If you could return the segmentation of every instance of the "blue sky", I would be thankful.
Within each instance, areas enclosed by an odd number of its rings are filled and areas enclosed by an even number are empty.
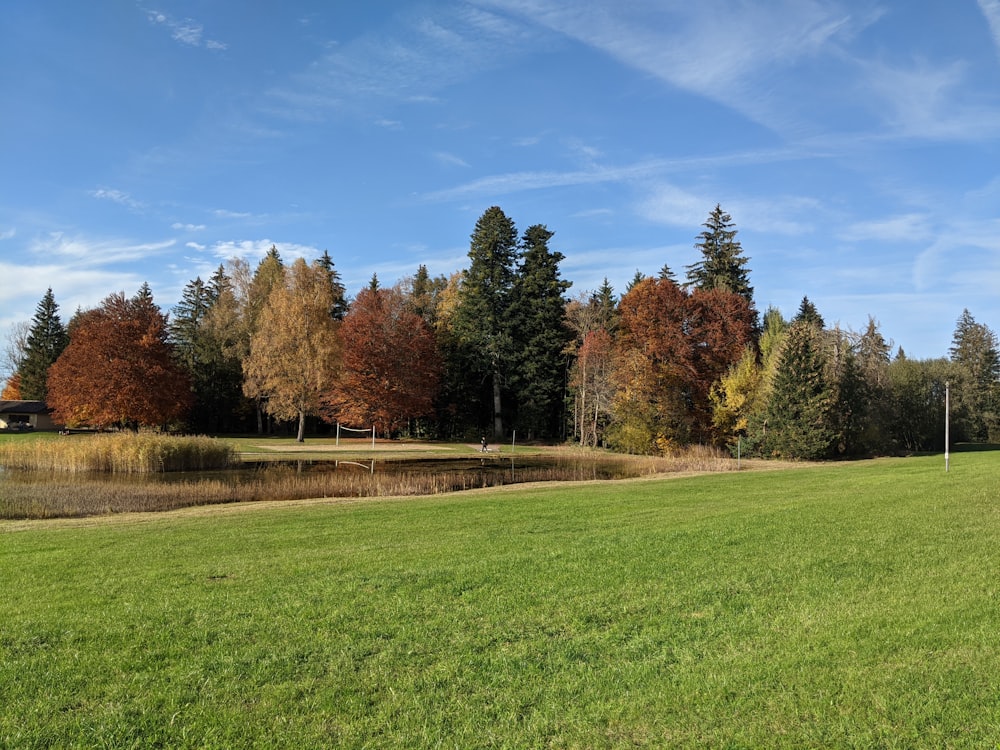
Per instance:
[[[945,356],[962,308],[997,331],[1000,321],[1000,0],[773,0],[756,4],[735,0],[481,0],[245,3],[171,0],[97,3],[15,0],[0,10],[0,275],[0,330],[29,317],[49,285],[65,316],[148,280],[161,307],[172,308],[186,283],[235,255],[255,263],[273,243],[288,261],[329,251],[352,296],[375,275],[388,286],[425,264],[434,276],[466,267],[469,236],[483,210],[497,204],[523,229],[538,222],[549,226],[573,295],[597,288],[606,276],[620,295],[637,270],[653,275],[666,263],[680,276],[699,257],[693,243],[716,202],[732,215],[749,264],[759,310],[775,305],[790,317],[806,294],[829,323],[860,331],[873,315],[885,336],[914,358]]]

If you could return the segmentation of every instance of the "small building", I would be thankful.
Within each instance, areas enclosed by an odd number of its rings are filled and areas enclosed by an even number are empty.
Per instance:
[[[51,411],[43,401],[0,400],[0,429],[7,430],[53,430],[57,428],[51,417]]]

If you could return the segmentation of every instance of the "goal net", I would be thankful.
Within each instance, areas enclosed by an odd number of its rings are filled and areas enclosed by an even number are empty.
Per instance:
[[[351,438],[360,438],[371,434],[371,443],[373,450],[375,446],[375,426],[361,429],[348,427],[341,425],[338,421],[336,435],[336,445],[339,446],[342,433],[346,439]]]

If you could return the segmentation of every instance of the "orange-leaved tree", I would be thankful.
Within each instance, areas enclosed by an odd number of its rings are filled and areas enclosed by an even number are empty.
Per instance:
[[[673,445],[713,439],[710,396],[711,388],[742,355],[744,349],[753,339],[756,313],[747,301],[738,294],[720,289],[686,291],[668,278],[646,278],[635,285],[621,300],[621,332],[619,340],[615,431],[623,448],[640,452],[644,446],[657,446],[663,451]]]
[[[332,418],[356,425],[373,425],[381,433],[388,434],[405,425],[408,420],[431,415],[441,379],[442,365],[433,334],[424,319],[414,311],[405,296],[398,289],[368,288],[359,293],[343,322],[342,339],[344,343],[343,372],[335,388],[326,396],[324,412]]]
[[[0,399],[5,400],[21,400],[20,381],[20,374],[15,372],[6,382],[3,390],[0,394]]]
[[[244,394],[250,398],[260,399],[265,411],[280,420],[298,419],[297,441],[304,442],[306,416],[318,413],[323,395],[327,393],[335,380],[340,367],[339,323],[331,314],[335,301],[335,291],[329,272],[319,263],[308,264],[300,257],[274,286],[260,313],[257,326],[250,341],[250,352],[244,363]]]
[[[191,392],[189,380],[174,358],[171,345],[167,341],[167,318],[155,304],[148,286],[144,284],[135,296],[128,298],[120,292],[106,298],[98,308],[79,313],[70,324],[70,343],[48,371],[48,405],[53,408],[55,420],[71,425],[136,427],[166,425],[185,416],[191,404]]]

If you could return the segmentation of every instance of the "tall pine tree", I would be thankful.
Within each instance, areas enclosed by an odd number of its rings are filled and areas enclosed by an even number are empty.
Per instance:
[[[763,417],[763,424],[758,426],[765,434],[762,441],[765,453],[790,458],[819,459],[829,455],[834,435],[830,422],[832,391],[827,379],[822,334],[816,327],[799,321],[790,327],[780,353],[768,405]]]
[[[687,285],[702,289],[720,289],[738,294],[744,298],[753,309],[753,289],[749,281],[749,271],[746,267],[749,260],[743,253],[740,241],[736,239],[737,231],[730,215],[717,204],[703,225],[705,229],[699,236],[695,246],[702,254],[701,260],[687,267]]]
[[[988,326],[976,322],[968,309],[965,309],[957,322],[952,344],[949,350],[951,361],[958,365],[964,375],[957,387],[958,407],[963,408],[968,416],[969,438],[975,441],[984,441],[1000,435],[1000,417],[998,411],[1000,396],[1000,360],[997,336]]]
[[[463,272],[457,308],[452,319],[453,330],[464,362],[466,377],[483,384],[486,389],[480,391],[481,415],[488,415],[492,423],[492,434],[496,439],[503,435],[503,409],[502,388],[514,362],[509,314],[517,254],[517,234],[514,222],[497,206],[486,210],[477,222],[470,243],[470,267]]]
[[[28,335],[23,359],[18,370],[21,399],[46,401],[48,371],[65,349],[69,342],[67,331],[63,325],[58,314],[58,308],[51,288],[49,288],[37,306]]]
[[[516,365],[512,379],[516,393],[517,425],[530,437],[559,437],[562,429],[567,366],[566,349],[571,337],[566,321],[566,301],[563,296],[572,284],[560,278],[559,264],[564,258],[561,252],[549,250],[548,242],[554,234],[543,225],[533,225],[526,230],[521,241],[522,257],[514,285],[510,316],[516,349]]]

